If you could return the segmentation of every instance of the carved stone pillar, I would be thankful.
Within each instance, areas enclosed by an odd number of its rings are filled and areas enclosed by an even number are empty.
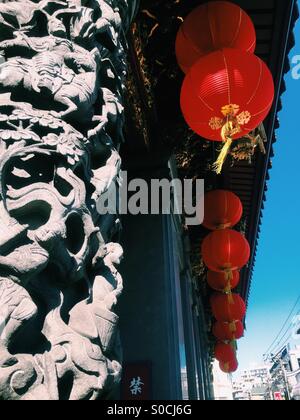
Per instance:
[[[120,168],[119,146],[122,139],[123,114],[122,97],[126,73],[125,48],[125,31],[135,11],[137,0],[10,0],[0,2],[0,53],[2,57],[0,68],[0,340],[0,399],[23,400],[37,399],[52,400],[67,399],[72,400],[109,398],[109,394],[121,376],[120,347],[117,329],[118,318],[113,309],[122,290],[122,279],[116,268],[122,256],[122,248],[114,242],[121,224],[117,215],[102,215],[97,212],[96,204],[112,183],[117,182]]]

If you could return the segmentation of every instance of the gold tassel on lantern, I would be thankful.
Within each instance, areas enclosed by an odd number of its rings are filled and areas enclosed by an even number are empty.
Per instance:
[[[247,111],[239,113],[240,109],[239,105],[235,104],[230,104],[222,107],[221,112],[225,118],[214,117],[210,120],[209,124],[212,129],[216,130],[221,128],[221,137],[223,142],[223,146],[218,157],[216,162],[212,165],[212,169],[218,174],[220,174],[224,163],[230,150],[233,140],[233,136],[241,132],[241,127],[249,122],[251,118],[251,114]]]
[[[227,294],[228,298],[228,302],[231,306],[232,305],[235,303],[233,297],[231,289]]]
[[[228,139],[224,144],[224,145],[222,148],[217,160],[213,165],[212,167],[214,171],[218,174],[220,174],[222,170],[223,165],[226,159],[231,147],[232,143],[232,139]]]
[[[230,120],[226,122],[226,123],[222,128],[221,135],[223,142],[223,146],[216,162],[213,164],[212,169],[218,174],[220,174],[222,170],[223,165],[227,157],[231,147],[233,140],[232,141],[232,136],[240,131],[240,127],[235,127],[234,122]]]

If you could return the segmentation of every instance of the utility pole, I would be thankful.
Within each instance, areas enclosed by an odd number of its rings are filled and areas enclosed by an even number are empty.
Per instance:
[[[274,364],[277,363],[279,363],[281,376],[280,376],[276,379],[281,382],[282,382],[283,379],[284,390],[285,388],[285,394],[288,400],[290,400],[290,394],[289,385],[288,381],[284,364],[280,356],[274,357],[276,356],[270,355],[270,359]],[[268,382],[269,384],[269,379]],[[273,400],[273,395],[272,398]]]
[[[285,367],[283,362],[279,357],[279,361],[282,373],[284,380],[284,385],[285,387],[288,400],[290,400],[290,396],[289,385],[286,373]]]

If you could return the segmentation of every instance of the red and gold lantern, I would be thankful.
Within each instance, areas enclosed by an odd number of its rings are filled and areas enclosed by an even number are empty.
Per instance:
[[[215,346],[214,353],[216,360],[217,360],[224,363],[229,362],[236,359],[236,356],[235,351],[232,345],[231,344],[221,343],[217,343]]]
[[[224,146],[214,166],[217,173],[221,172],[223,163],[230,149],[233,140],[247,135],[263,121],[269,112],[274,98],[274,85],[272,76],[266,64],[258,57],[250,53],[236,49],[226,48],[202,57],[196,62],[187,74],[182,86],[180,103],[183,115],[188,125],[194,132],[207,139],[215,141],[224,141]]]
[[[231,272],[216,272],[209,270],[207,274],[207,281],[209,286],[213,289],[217,291],[223,292],[227,292],[237,287],[239,283],[240,277],[240,273],[236,270]]]
[[[248,242],[242,234],[236,231],[228,229],[217,230],[207,235],[203,241],[201,249],[203,261],[208,268],[213,271],[229,273],[229,278],[232,276],[232,272],[241,268],[246,265],[250,257],[250,247]]]
[[[212,312],[217,321],[230,322],[243,319],[245,315],[246,311],[246,307],[245,303],[241,297],[237,294],[223,294],[217,293],[211,296],[210,301]]]
[[[232,3],[225,1],[213,1],[196,7],[185,19],[178,32],[176,40],[176,55],[178,63],[182,70],[186,73],[199,58],[212,52],[226,47],[240,49],[252,53],[255,51],[256,41],[256,35],[254,26],[249,16],[238,6]]]
[[[236,372],[238,368],[238,363],[236,359],[235,359],[228,362],[220,362],[219,365],[220,369],[225,373],[229,373],[228,374]]]
[[[218,321],[213,325],[212,333],[218,340],[223,341],[230,341],[237,340],[243,337],[244,333],[244,328],[242,322],[238,320],[235,321],[230,322],[226,322]]]
[[[243,211],[243,207],[241,201],[238,196],[230,191],[224,190],[214,190],[205,194],[204,201],[204,218],[203,225],[208,229],[213,230],[229,228],[234,226],[240,221]]]

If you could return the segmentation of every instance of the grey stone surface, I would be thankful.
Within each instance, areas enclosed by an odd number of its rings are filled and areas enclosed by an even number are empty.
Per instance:
[[[117,326],[119,317],[113,312],[122,288],[122,279],[116,268],[122,258],[122,247],[112,241],[118,231],[120,224],[117,216],[101,216],[96,209],[96,202],[112,182],[117,182],[120,168],[119,145],[122,140],[123,111],[122,98],[126,73],[124,46],[124,31],[132,18],[137,2],[133,0],[21,0],[0,2],[0,260],[0,399],[17,400],[72,400],[108,398],[113,388],[119,381],[121,369],[121,354]]]

